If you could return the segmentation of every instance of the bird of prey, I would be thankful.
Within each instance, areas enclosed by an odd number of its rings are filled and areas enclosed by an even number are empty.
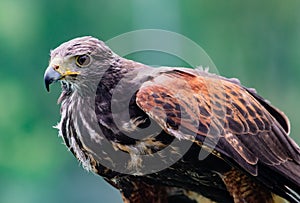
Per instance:
[[[153,67],[120,57],[101,41],[93,37],[87,36],[73,39],[62,44],[51,52],[50,63],[43,76],[48,92],[50,83],[61,80],[62,92],[58,100],[61,105],[61,119],[57,127],[67,147],[79,160],[85,168],[101,176],[120,191],[124,202],[129,203],[174,203],[219,202],[223,203],[260,202],[274,202],[281,197],[291,202],[300,202],[300,148],[289,136],[290,127],[288,118],[281,111],[257,94],[255,90],[241,85],[237,79],[230,79],[213,74],[205,70],[176,67]]]

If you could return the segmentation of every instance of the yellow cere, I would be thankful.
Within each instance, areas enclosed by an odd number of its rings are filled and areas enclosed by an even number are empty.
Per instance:
[[[61,75],[63,76],[74,75],[78,75],[81,73],[79,72],[74,71],[66,70],[68,71],[64,71],[66,72]]]

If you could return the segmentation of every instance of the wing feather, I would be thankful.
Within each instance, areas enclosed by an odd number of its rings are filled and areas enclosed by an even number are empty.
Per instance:
[[[198,140],[203,141],[208,138],[212,140],[216,145],[216,150],[232,159],[252,175],[257,175],[257,170],[258,162],[270,166],[276,166],[290,162],[292,162],[283,167],[274,168],[282,174],[282,168],[286,168],[289,170],[299,170],[300,152],[299,148],[295,142],[287,135],[289,131],[289,121],[283,113],[270,105],[267,101],[258,96],[255,92],[242,86],[238,83],[213,75],[206,73],[202,75],[200,71],[196,71],[181,69],[176,70],[163,73],[149,81],[145,82],[137,93],[136,101],[139,107],[143,110],[151,117],[167,132],[180,139]],[[300,176],[292,178],[296,183],[300,184]],[[299,175],[300,171],[293,175]]]

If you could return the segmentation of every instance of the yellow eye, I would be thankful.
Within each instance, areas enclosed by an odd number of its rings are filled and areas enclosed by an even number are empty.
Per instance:
[[[89,55],[78,55],[80,56],[76,56],[76,64],[80,67],[84,67],[89,65],[91,61],[91,59]]]

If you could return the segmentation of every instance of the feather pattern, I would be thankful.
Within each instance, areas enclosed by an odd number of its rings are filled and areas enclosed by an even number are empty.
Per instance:
[[[64,43],[51,52],[50,64],[45,74],[46,87],[55,80],[62,80],[62,93],[58,101],[61,105],[61,120],[56,127],[68,148],[86,168],[100,175],[113,186],[120,190],[124,201],[128,203],[179,202],[192,203],[201,202],[206,198],[216,202],[275,202],[274,195],[278,195],[292,202],[300,202],[300,148],[289,136],[290,126],[288,119],[281,111],[257,94],[256,90],[242,86],[238,79],[229,79],[209,73],[207,70],[172,67],[161,67],[155,68],[123,58],[114,53],[101,41],[92,37],[81,37]],[[161,164],[172,163],[158,171],[148,169],[156,165],[150,164],[143,157],[154,157]],[[82,55],[88,57],[91,63],[81,68],[75,60]],[[57,77],[58,73],[63,73],[62,77]],[[165,149],[169,149],[170,153],[166,153]],[[188,146],[184,151],[182,146]]]

